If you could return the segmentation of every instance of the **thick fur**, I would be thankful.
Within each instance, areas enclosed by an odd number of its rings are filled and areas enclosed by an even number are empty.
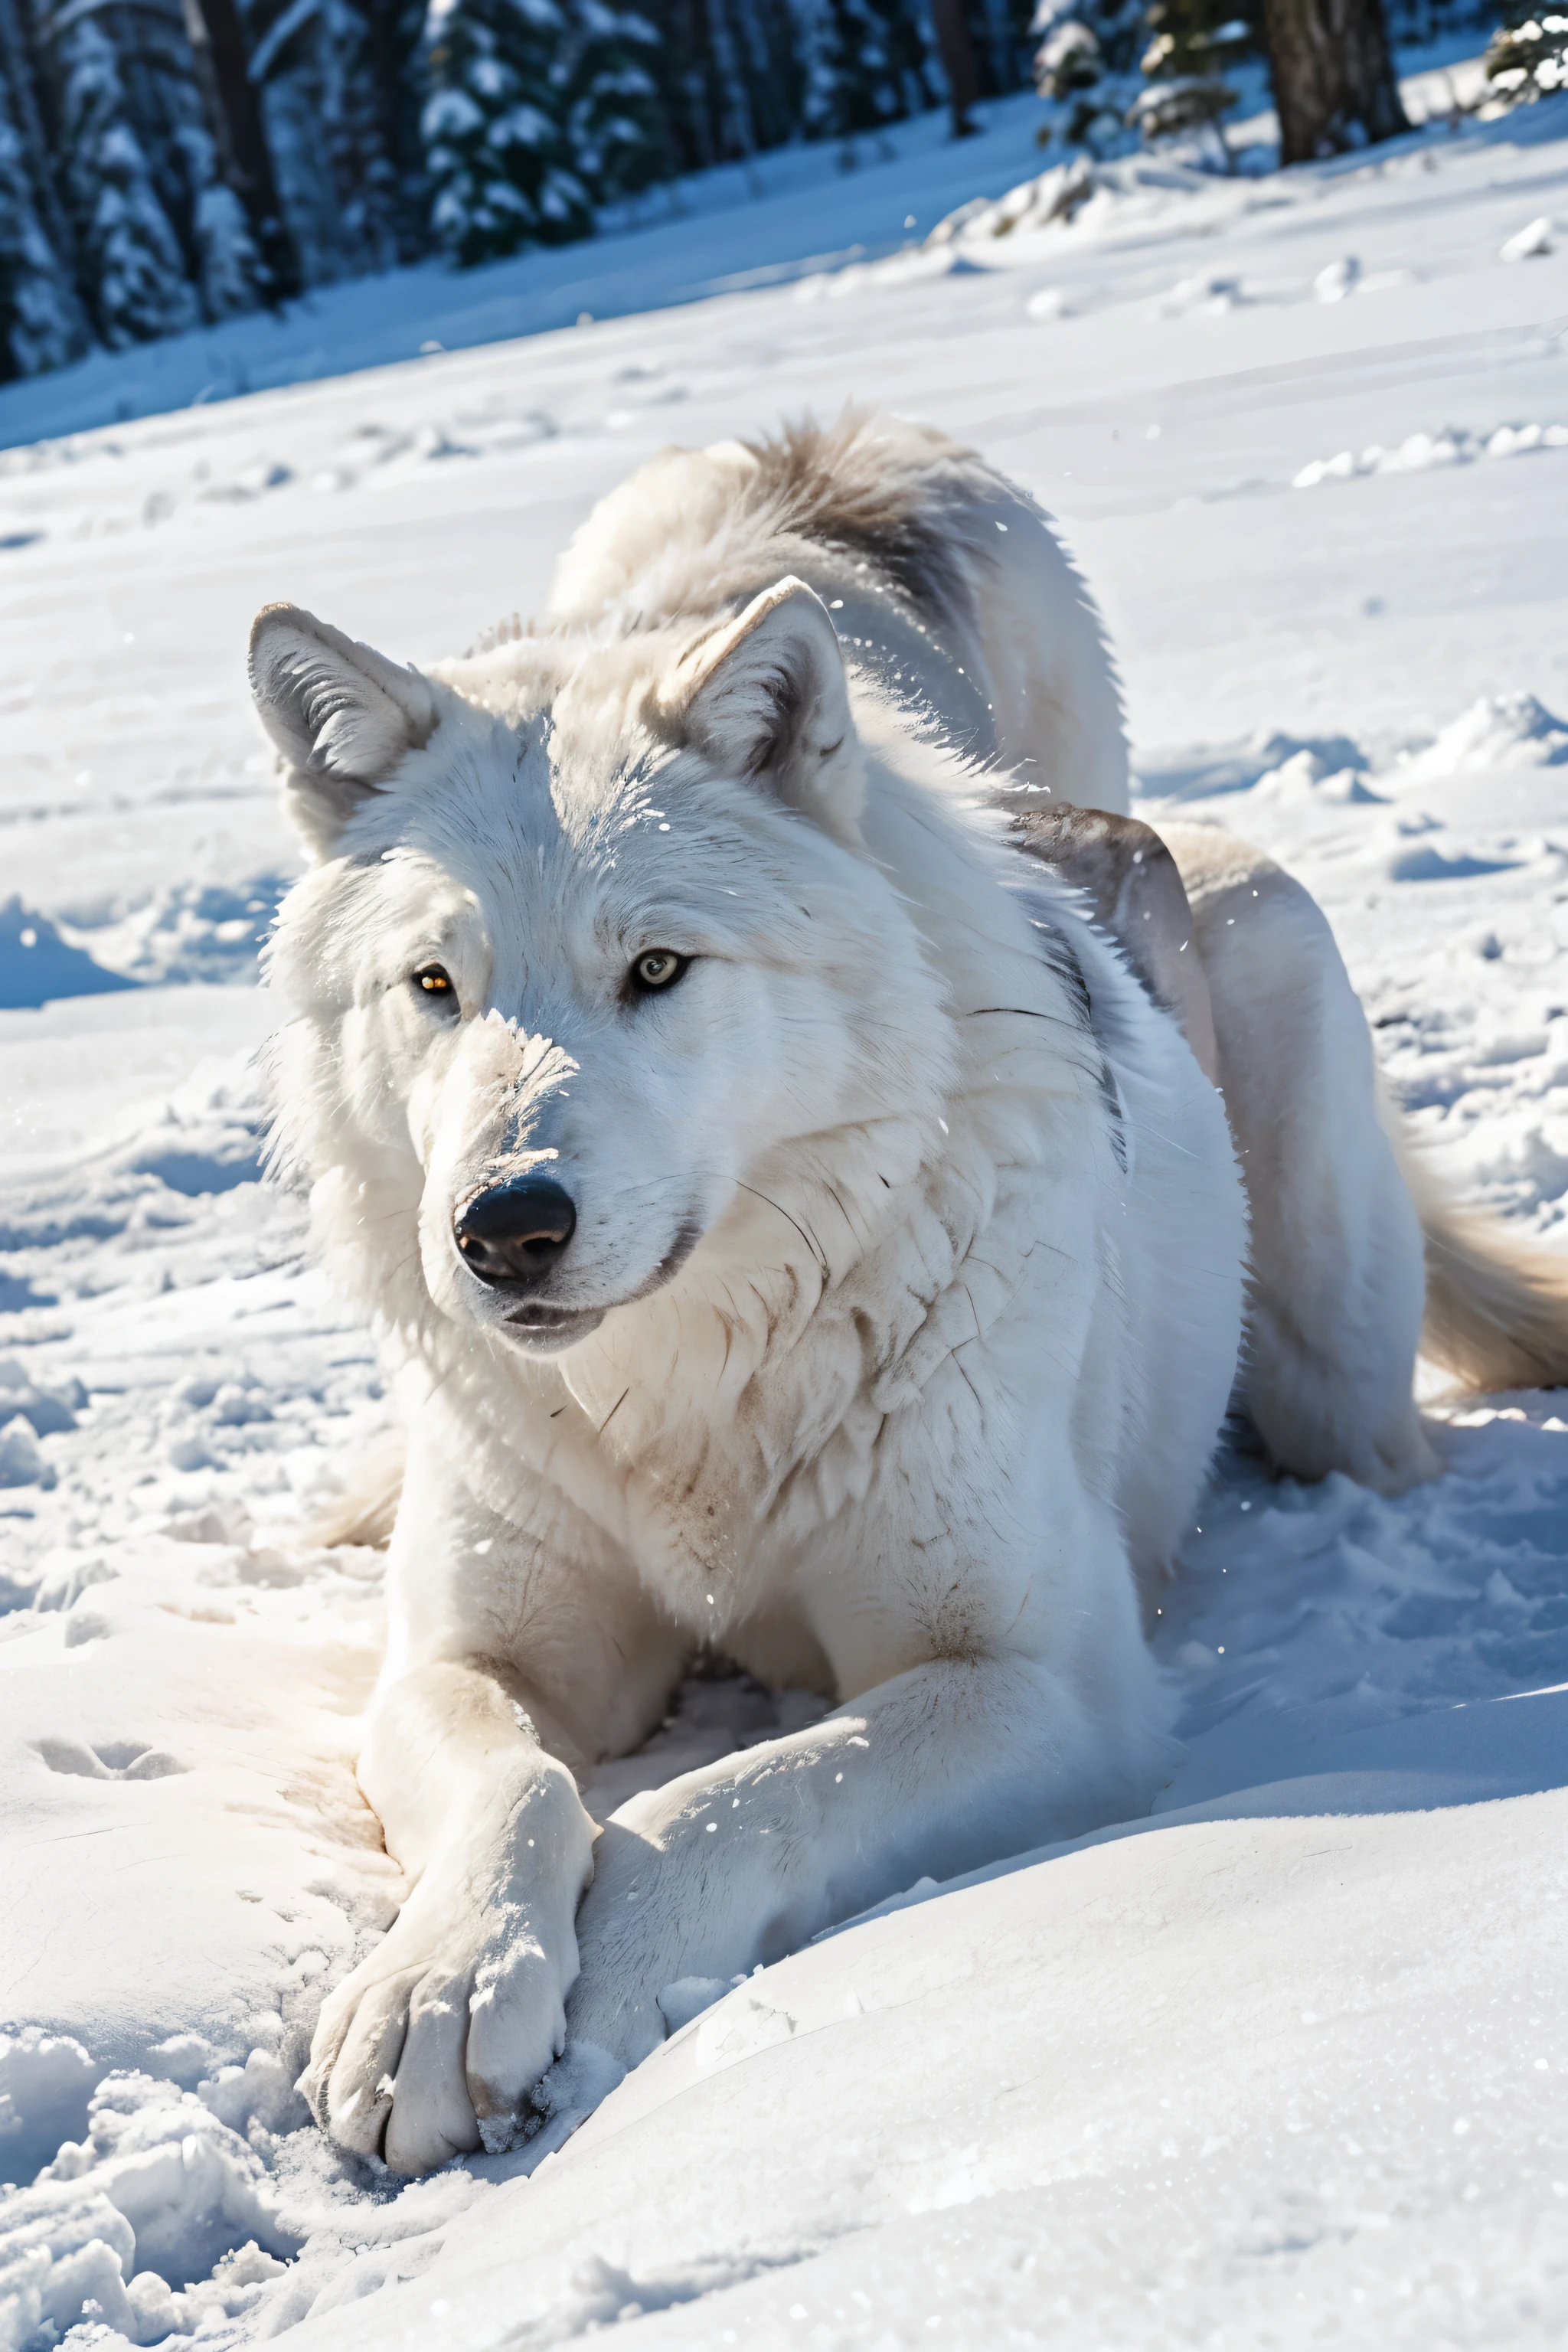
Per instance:
[[[401,1402],[409,1451],[389,1563],[390,1640],[359,1771],[411,1890],[395,1927],[323,2009],[307,2085],[341,2142],[413,2172],[506,2136],[568,2030],[631,2063],[661,2039],[667,1987],[751,1969],[889,1891],[1145,1809],[1168,1769],[1164,1701],[1140,1630],[1139,1580],[1163,1574],[1192,1517],[1238,1363],[1247,1237],[1243,1187],[1222,1102],[1158,993],[1143,987],[1063,875],[1018,846],[1016,819],[1057,799],[1125,792],[1115,687],[1094,616],[1041,516],[973,457],[919,427],[858,417],[828,433],[665,456],[598,509],[564,558],[548,625],[422,677],[289,607],[261,615],[251,655],[258,706],[316,863],[284,905],[272,970],[294,1007],[274,1067],[278,1155],[308,1183],[316,1250],[375,1324]],[[1316,910],[1261,861],[1172,835],[1213,991],[1213,1030],[1261,1243],[1247,1377],[1253,1410],[1280,1460],[1394,1482],[1431,1467],[1409,1401],[1420,1295],[1419,1232],[1378,1120],[1365,1028]],[[825,1718],[589,1821],[577,1776],[647,1738],[694,1648],[827,1697]],[[544,1175],[572,1195],[576,1232],[523,1303],[478,1279],[453,1236],[478,1195]],[[1271,1137],[1306,1138],[1280,1049],[1341,1120],[1304,1170]],[[667,992],[638,996],[635,971],[655,950],[689,960]],[[1232,948],[1226,892],[1258,892],[1247,948]],[[1025,768],[1022,785],[974,767],[975,748]],[[1259,974],[1280,976],[1258,1029]]]
[[[1067,805],[1028,809],[1014,817],[1014,831],[1024,847],[1083,893],[1101,928],[1115,940],[1131,970],[1152,996],[1174,1015],[1200,1066],[1213,1084],[1219,1085],[1218,1054],[1206,976],[1196,948],[1192,913],[1175,859],[1154,829],[1136,820],[1094,809]]]
[[[1423,1226],[1425,1241],[1426,1300],[1422,1349],[1465,1390],[1481,1392],[1568,1384],[1568,1270],[1561,1259],[1513,1236],[1493,1218],[1454,1203],[1422,1163],[1395,1110],[1383,1098],[1385,1130]]]
[[[554,580],[549,615],[559,625],[599,635],[684,621],[743,601],[786,574],[803,578],[830,607],[850,667],[867,672],[903,712],[973,759],[990,761],[1063,802],[1126,814],[1129,777],[1119,689],[1098,615],[1079,577],[1036,504],[974,454],[916,422],[850,409],[836,425],[788,427],[773,441],[666,451],[604,500],[575,536]]]

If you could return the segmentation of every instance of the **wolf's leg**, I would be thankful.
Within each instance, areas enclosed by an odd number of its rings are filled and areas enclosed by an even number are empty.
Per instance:
[[[578,1969],[573,1916],[591,1870],[595,1832],[574,1775],[605,1753],[636,1746],[658,1719],[679,1670],[681,1646],[627,1579],[588,1548],[556,1498],[536,1498],[529,1529],[495,1520],[421,1456],[416,1438],[392,1559],[392,1664],[373,1706],[358,1777],[411,1889],[388,1934],[324,2004],[304,2085],[319,2119],[340,2143],[415,2173],[479,2145],[492,2118],[502,2129],[563,2043],[564,1995]]]
[[[1225,1100],[1244,1171],[1251,1220],[1252,1294],[1243,1373],[1245,1402],[1275,1465],[1307,1478],[1339,1470],[1381,1492],[1398,1492],[1438,1469],[1411,1397],[1424,1303],[1424,1244],[1418,1218],[1378,1115],[1371,1035],[1325,918],[1305,889],[1266,857],[1215,827],[1176,824],[1159,827],[1182,872],[1207,980]]]
[[[487,2118],[510,2116],[563,2043],[564,1995],[577,1969],[573,1912],[591,1872],[594,1831],[568,1768],[542,1744],[563,1745],[560,1730],[518,1677],[493,1664],[453,1662],[419,1667],[399,1678],[378,1700],[359,1768],[362,1784],[413,1887],[392,1929],[322,2007],[304,2086],[319,2119],[339,2143],[406,2172],[421,2172],[479,2145]]]
[[[943,1877],[1146,1808],[1160,1771],[1145,1776],[1160,1742],[1124,1740],[1121,1728],[1094,1721],[1079,1677],[1023,1656],[936,1661],[893,1677],[807,1730],[743,1751],[627,1802],[605,1827],[577,1926],[583,1969],[567,2003],[569,2032],[635,2064],[665,2036],[659,1992],[683,1977],[727,1979],[797,1948],[816,1932],[928,1874]],[[1130,1601],[1128,1675],[1148,1668]]]

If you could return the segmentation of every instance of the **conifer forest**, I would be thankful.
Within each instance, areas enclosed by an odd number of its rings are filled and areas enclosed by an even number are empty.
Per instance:
[[[685,173],[802,139],[846,141],[943,101],[948,88],[925,0],[0,0],[0,376],[30,375],[100,346],[113,349],[286,299],[300,290],[446,250],[460,266],[589,234],[600,211]],[[1029,78],[1028,15],[1008,0],[969,0],[968,45],[980,96],[1020,88]]]
[[[310,289],[438,254],[460,268],[591,235],[611,207],[620,221],[670,201],[658,192],[683,174],[798,142],[833,142],[846,169],[874,154],[884,126],[944,105],[962,137],[973,105],[1034,84],[1043,103],[1039,143],[1101,156],[1173,135],[1208,142],[1214,168],[1232,168],[1219,120],[1236,104],[1235,68],[1270,61],[1278,95],[1284,58],[1300,58],[1301,103],[1279,108],[1285,145],[1306,156],[1387,136],[1403,127],[1380,0],[0,0],[0,382],[286,302]],[[1475,0],[1399,0],[1433,20]],[[1346,68],[1323,78],[1325,55]]]

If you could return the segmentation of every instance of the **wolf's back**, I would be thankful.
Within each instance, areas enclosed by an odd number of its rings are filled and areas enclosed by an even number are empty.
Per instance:
[[[1118,683],[1096,608],[1041,509],[978,455],[934,428],[879,412],[850,407],[830,425],[805,419],[764,438],[662,452],[599,503],[575,534],[555,574],[549,615],[555,626],[626,631],[725,617],[788,573],[805,579],[833,609],[847,650],[878,648],[881,676],[921,688],[949,742],[986,766],[1015,772],[1058,802],[1127,813],[1127,757]]]

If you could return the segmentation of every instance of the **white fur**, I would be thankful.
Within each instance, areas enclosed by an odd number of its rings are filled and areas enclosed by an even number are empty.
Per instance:
[[[861,661],[847,676],[826,609],[834,563],[797,541],[789,580],[756,576],[779,550],[777,516],[736,520],[750,457],[729,447],[669,459],[647,497],[620,492],[578,538],[548,631],[418,680],[297,614],[262,615],[255,675],[320,860],[285,905],[273,970],[296,1006],[275,1069],[279,1149],[309,1181],[316,1247],[379,1328],[408,1427],[408,1468],[390,1557],[391,1637],[360,1775],[414,1890],[382,1947],[327,2002],[309,2077],[318,2113],[342,2142],[415,2171],[505,2132],[567,2030],[632,2063],[661,2038],[664,1987],[751,1968],[926,1872],[941,1875],[1145,1808],[1167,1769],[1163,1701],[1141,1633],[1137,1579],[1163,1571],[1192,1514],[1237,1365],[1246,1213],[1224,1108],[1180,1035],[1050,873],[1011,850],[968,770]],[[835,1702],[826,1719],[589,1822],[573,1776],[647,1736],[694,1646],[710,1643],[773,1683],[812,1682]],[[1354,1395],[1384,1471],[1410,1440],[1407,1232],[1365,1126],[1371,1075],[1352,1001],[1325,1009],[1352,1103],[1334,1181],[1367,1245]],[[560,1328],[525,1339],[456,1252],[453,1218],[480,1190],[542,1169],[572,1192],[579,1223],[549,1287]],[[1054,641],[1052,608],[984,618],[987,677],[1054,679],[1058,717],[1019,688],[1003,737],[1027,724],[1042,772],[1066,773],[1116,698],[1095,627]],[[1216,1030],[1237,1069],[1245,1150],[1275,1114],[1239,1040],[1237,1006],[1258,973],[1215,951]],[[627,969],[655,948],[693,960],[669,994],[628,1003]],[[1287,1288],[1296,1199],[1281,1168],[1279,1255]],[[434,961],[457,983],[447,1012],[409,982]],[[1330,1389],[1340,1323],[1331,1300],[1315,1336]],[[1376,1357],[1376,1318],[1395,1292],[1402,1321]],[[858,641],[872,625],[845,598],[832,619]],[[1298,958],[1322,967],[1308,922],[1292,917]],[[1002,566],[987,593],[1016,596],[1025,572]],[[938,711],[952,646],[930,654]],[[907,611],[887,641],[910,659]]]
[[[1310,1478],[1338,1469],[1383,1492],[1399,1492],[1439,1467],[1414,1403],[1410,1380],[1423,1325],[1425,1288],[1423,1226],[1384,1127],[1367,1025],[1322,913],[1303,887],[1262,855],[1214,826],[1174,824],[1161,827],[1184,879],[1213,1009],[1222,1089],[1251,1201],[1251,1293],[1245,1395],[1248,1414],[1272,1459]]]
[[[1068,802],[1124,814],[1128,807],[1128,766],[1119,688],[1098,614],[1061,543],[1036,502],[977,455],[913,420],[850,410],[832,428],[795,428],[773,444],[722,443],[703,450],[668,448],[603,500],[574,536],[553,582],[549,616],[572,630],[603,631],[689,617],[797,574],[830,604],[850,667],[876,647],[903,668],[948,742]],[[947,584],[921,607],[911,606],[900,580],[927,571],[917,551],[904,566],[868,560],[868,546],[908,537],[910,519],[941,543]],[[804,467],[779,462],[805,453]]]

